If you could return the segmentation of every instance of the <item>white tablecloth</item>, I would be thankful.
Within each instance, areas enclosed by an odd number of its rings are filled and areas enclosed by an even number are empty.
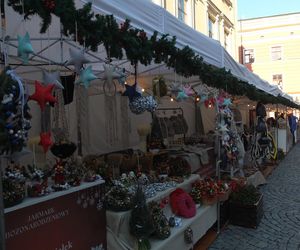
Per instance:
[[[216,210],[216,206],[210,207],[211,206],[198,208],[196,217],[188,219],[182,219],[184,224],[180,227],[172,229],[171,235],[168,239],[162,240],[151,240],[153,245],[152,249],[173,249],[169,246],[174,246],[174,249],[189,249],[189,245],[185,244],[183,236],[183,232],[187,226],[191,226],[194,231],[194,239],[197,240],[204,235],[207,230],[211,227],[216,220],[217,213]],[[106,211],[107,225],[107,244],[108,250],[122,250],[135,249],[136,239],[129,233],[129,222],[131,213],[130,211],[120,212]],[[181,183],[176,186],[188,191],[189,191],[193,182],[199,178],[199,175],[191,175],[190,178]],[[158,200],[158,201],[167,196],[177,188],[170,188],[170,189],[160,192],[154,197],[150,198],[148,201]],[[167,217],[171,215],[171,210],[169,206],[167,206],[164,211]],[[178,248],[179,244],[181,247]]]

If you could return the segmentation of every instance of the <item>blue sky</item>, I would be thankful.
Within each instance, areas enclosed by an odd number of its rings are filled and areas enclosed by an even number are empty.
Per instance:
[[[282,14],[287,13],[300,12],[300,0],[237,0],[238,6],[238,19],[244,19],[249,18],[266,16]]]

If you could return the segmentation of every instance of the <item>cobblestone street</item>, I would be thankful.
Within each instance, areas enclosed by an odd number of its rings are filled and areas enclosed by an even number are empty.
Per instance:
[[[209,249],[238,249],[242,250],[255,249],[277,249],[281,250],[286,249],[291,250],[296,249],[300,249],[300,144],[297,144],[269,177],[265,186],[261,187],[261,190],[264,195],[264,216],[258,228],[256,229],[250,229],[229,225],[220,235]]]

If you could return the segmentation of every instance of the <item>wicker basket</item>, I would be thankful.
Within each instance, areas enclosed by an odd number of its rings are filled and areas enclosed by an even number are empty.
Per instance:
[[[228,190],[224,193],[220,193],[218,196],[219,201],[223,202],[229,199],[230,193],[231,195],[231,190],[230,189]]]
[[[208,206],[215,205],[213,204],[217,203],[218,199],[218,196],[214,196],[216,197],[202,197],[202,204]]]

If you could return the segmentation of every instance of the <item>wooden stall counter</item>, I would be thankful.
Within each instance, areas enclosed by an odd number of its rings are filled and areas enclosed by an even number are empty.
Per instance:
[[[21,204],[5,209],[5,228],[6,250],[12,250],[24,249],[39,250],[70,249],[74,250],[93,249],[106,249],[106,222],[105,211],[103,208],[101,198],[104,194],[103,184],[104,180],[100,180],[90,183],[85,183],[79,186],[63,191],[52,193],[46,196],[35,198],[26,198]]]

